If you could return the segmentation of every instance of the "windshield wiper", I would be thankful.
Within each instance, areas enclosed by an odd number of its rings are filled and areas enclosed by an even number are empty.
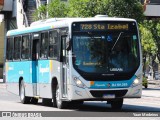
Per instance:
[[[116,41],[113,46],[111,50],[112,51],[115,47],[122,34],[123,33],[125,32],[120,32],[120,34],[118,36]]]

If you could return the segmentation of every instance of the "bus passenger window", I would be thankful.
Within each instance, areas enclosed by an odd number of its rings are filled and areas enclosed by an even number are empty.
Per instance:
[[[29,36],[23,36],[22,38],[22,42],[21,46],[22,44],[21,51],[21,58],[24,59],[29,59],[30,56],[29,51]]]
[[[7,62],[8,60],[12,60],[13,58],[13,52],[12,54],[13,50],[13,38],[8,38],[7,41],[7,45],[6,54],[6,58]]]
[[[53,46],[49,46],[49,57],[51,57],[52,59],[53,55]]]
[[[44,59],[45,58],[46,59],[47,58],[48,50],[48,32],[44,33],[42,33],[41,36],[41,44],[40,49],[41,47],[40,52],[40,58]]]
[[[14,60],[19,60],[20,58],[20,43],[21,37],[15,37],[14,42],[14,55],[13,53]]]
[[[51,31],[49,34],[49,58],[56,59],[57,59],[58,55],[58,38],[57,31]]]

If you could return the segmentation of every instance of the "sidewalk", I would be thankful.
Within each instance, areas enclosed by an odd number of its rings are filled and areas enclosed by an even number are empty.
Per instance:
[[[160,85],[160,80],[148,80],[148,84],[159,85]]]

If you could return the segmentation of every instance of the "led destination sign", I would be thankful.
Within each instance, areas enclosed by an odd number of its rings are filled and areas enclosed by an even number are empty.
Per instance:
[[[80,25],[80,31],[97,31],[112,30],[129,30],[129,26],[128,23],[124,24],[126,23],[121,24],[123,23],[112,24],[108,24],[98,23],[83,23],[81,24]]]
[[[108,29],[111,30],[128,30],[129,27],[128,24],[108,24]]]

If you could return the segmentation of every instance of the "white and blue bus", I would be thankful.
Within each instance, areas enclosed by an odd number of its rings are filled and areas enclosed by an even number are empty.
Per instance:
[[[21,102],[25,104],[30,103],[36,104],[41,97],[43,105],[52,103],[54,107],[62,108],[66,107],[66,104],[72,103],[81,104],[85,101],[106,101],[115,109],[121,109],[122,107],[124,98],[140,98],[142,91],[142,60],[141,45],[136,21],[132,19],[101,17],[96,17],[92,18],[54,18],[33,23],[30,27],[8,31],[7,34],[6,46],[5,67],[7,90],[20,96]]]

